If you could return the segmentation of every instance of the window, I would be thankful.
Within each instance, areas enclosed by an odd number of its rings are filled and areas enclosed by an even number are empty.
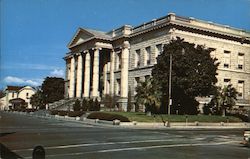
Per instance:
[[[159,57],[157,56],[160,55],[162,53],[163,49],[162,44],[158,44],[157,46],[156,44],[156,48],[155,57]]]
[[[148,80],[150,77],[150,75],[146,75],[145,78],[145,80]]]
[[[29,97],[29,93],[26,93],[26,99],[30,98]]]
[[[138,94],[137,93],[136,90],[136,86],[137,87],[140,80],[140,78],[139,77],[135,77],[134,82],[134,95]]]
[[[14,98],[14,92],[12,92],[12,98]]]
[[[231,57],[230,51],[224,50],[224,59],[223,64],[224,62],[224,68],[229,68],[230,66],[230,55]]]
[[[238,98],[243,98],[244,90],[244,81],[240,80],[239,79],[237,88],[238,94]]]
[[[120,95],[121,91],[120,93],[120,87],[121,83],[120,79],[117,79],[116,84],[116,94],[119,95]]]
[[[237,68],[242,70],[243,69],[244,61],[244,53],[238,53],[238,67]]]
[[[118,53],[116,56],[116,70],[122,69],[121,68],[121,53]]]
[[[136,50],[135,53],[135,67],[140,67],[140,50]]]
[[[151,53],[151,47],[148,47],[144,50],[146,51],[145,58],[146,65],[150,65]]]
[[[229,79],[224,79],[224,86],[228,86],[230,84],[231,80]]]
[[[213,48],[210,47],[209,49],[214,50],[213,52],[212,50],[210,54],[212,58],[215,58],[216,57],[216,53],[215,50],[217,49]]]

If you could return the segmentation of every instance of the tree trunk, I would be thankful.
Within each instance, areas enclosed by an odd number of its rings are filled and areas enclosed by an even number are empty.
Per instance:
[[[222,115],[224,118],[226,115],[226,108],[223,108]]]

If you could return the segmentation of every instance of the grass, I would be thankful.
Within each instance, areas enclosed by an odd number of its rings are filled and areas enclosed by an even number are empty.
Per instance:
[[[104,113],[117,114],[127,117],[130,121],[145,122],[162,122],[162,117],[163,119],[163,120],[173,122],[185,122],[186,120],[186,115],[164,115],[155,115],[148,116],[144,113],[140,112],[106,112]],[[194,121],[203,122],[227,122],[227,120],[230,122],[241,122],[241,119],[231,116],[221,117],[223,116],[211,115],[212,116],[206,115],[187,115],[188,122],[196,122]]]

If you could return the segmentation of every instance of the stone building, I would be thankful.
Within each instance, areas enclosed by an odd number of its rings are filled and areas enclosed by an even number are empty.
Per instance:
[[[114,94],[120,96],[119,102],[122,109],[126,111],[126,105],[129,88],[131,90],[132,96],[136,94],[135,88],[140,80],[143,80],[151,75],[151,71],[153,67],[157,62],[156,58],[162,51],[163,45],[169,43],[170,40],[177,37],[184,38],[185,41],[200,45],[204,45],[208,48],[215,48],[211,56],[217,57],[220,63],[218,70],[218,85],[222,86],[231,83],[239,91],[238,99],[236,107],[250,108],[250,33],[240,29],[233,28],[229,26],[217,24],[212,22],[199,20],[189,17],[182,17],[171,13],[166,16],[151,21],[135,27],[129,25],[125,25],[109,32],[105,32],[89,29],[79,28],[68,45],[70,52],[64,57],[66,64],[65,97],[74,98],[80,98],[84,97],[89,98],[98,98],[106,94]]]

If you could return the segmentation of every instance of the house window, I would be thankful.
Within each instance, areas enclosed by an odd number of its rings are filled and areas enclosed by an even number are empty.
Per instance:
[[[145,59],[146,65],[150,65],[151,53],[151,47],[148,47],[144,50],[146,51],[145,55]]]
[[[30,98],[29,97],[29,93],[26,93],[26,99]]]
[[[135,68],[138,67],[140,67],[140,50],[136,50],[135,53]]]
[[[238,53],[238,69],[242,69],[241,70],[243,69],[244,61],[244,53]]]
[[[224,50],[224,59],[223,64],[224,62],[224,68],[229,68],[230,66],[230,58],[231,54],[230,51]]]
[[[13,91],[12,93],[12,98],[14,98],[14,94],[15,95]]]
[[[237,88],[238,94],[238,98],[242,99],[244,94],[244,81],[240,80],[239,79]]]

